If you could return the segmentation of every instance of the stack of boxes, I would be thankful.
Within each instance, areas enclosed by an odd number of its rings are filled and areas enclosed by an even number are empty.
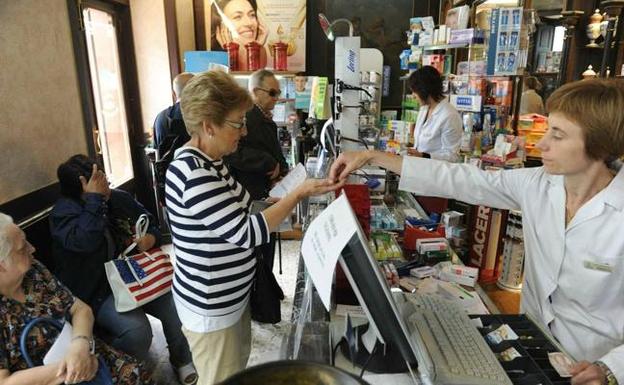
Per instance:
[[[508,220],[505,234],[501,273],[496,285],[503,289],[516,291],[522,289],[522,284],[524,269],[524,249],[522,223],[522,214],[518,211],[511,211],[508,216]]]
[[[532,114],[530,115],[524,115],[520,117],[518,128],[518,136],[525,137],[526,143],[526,155],[533,157],[541,157],[541,153],[539,149],[535,147],[538,141],[545,135],[547,128],[547,120],[544,116],[536,114]]]

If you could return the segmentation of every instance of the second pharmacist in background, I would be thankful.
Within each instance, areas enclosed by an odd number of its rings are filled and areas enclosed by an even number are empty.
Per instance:
[[[414,131],[414,149],[409,154],[423,157],[454,162],[458,160],[462,133],[462,122],[460,114],[447,100],[443,93],[442,78],[439,72],[433,66],[425,66],[411,73],[408,83],[412,92],[417,98],[421,106]]]

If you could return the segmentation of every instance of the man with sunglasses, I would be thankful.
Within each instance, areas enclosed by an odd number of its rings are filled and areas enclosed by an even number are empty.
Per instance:
[[[244,186],[254,200],[266,198],[273,184],[288,172],[288,167],[278,140],[278,128],[272,117],[272,111],[280,97],[281,93],[279,82],[271,71],[265,70],[258,70],[250,76],[248,88],[254,102],[254,106],[246,115],[247,136],[241,138],[236,152],[224,158],[228,166],[230,172],[238,182]],[[273,236],[271,243],[266,246],[263,252],[265,260],[272,269],[275,242]]]

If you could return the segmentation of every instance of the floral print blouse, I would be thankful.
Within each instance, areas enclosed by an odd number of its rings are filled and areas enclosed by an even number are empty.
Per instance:
[[[13,372],[29,368],[20,350],[19,342],[21,333],[28,322],[35,318],[42,317],[52,318],[62,323],[71,319],[69,310],[77,300],[66,287],[59,281],[38,261],[34,259],[32,267],[25,275],[22,283],[26,299],[23,303],[0,295],[0,369],[5,369]],[[129,385],[153,384],[148,374],[138,362],[133,358],[115,350],[101,341],[96,340],[96,352],[106,363],[111,372],[114,384]],[[53,327],[40,323],[30,331],[27,340],[27,352],[35,365],[42,365],[43,358],[60,332]]]

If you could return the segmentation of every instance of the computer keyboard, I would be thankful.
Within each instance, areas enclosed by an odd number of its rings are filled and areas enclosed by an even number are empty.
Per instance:
[[[405,296],[408,302],[414,305],[415,311],[408,319],[410,331],[417,330],[428,351],[434,367],[434,373],[429,373],[435,384],[462,385],[512,385],[498,360],[463,309],[456,304],[436,296],[419,294]]]

